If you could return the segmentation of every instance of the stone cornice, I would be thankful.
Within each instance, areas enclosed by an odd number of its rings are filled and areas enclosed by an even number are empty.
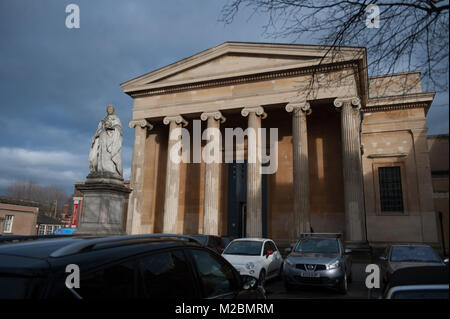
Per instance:
[[[435,93],[433,92],[423,92],[421,93],[416,93],[397,96],[390,96],[374,98],[370,98],[366,106],[363,110],[365,112],[374,112],[387,111],[407,109],[420,108],[424,108],[426,113],[427,113],[434,99]]]
[[[427,112],[431,104],[427,103],[419,102],[417,103],[412,103],[396,104],[392,105],[376,106],[363,108],[362,111],[365,113],[379,112],[388,111],[401,110],[419,108],[424,108]]]
[[[194,83],[190,83],[183,85],[177,85],[131,92],[126,92],[133,98],[147,96],[167,94],[191,90],[223,86],[240,84],[280,78],[291,77],[310,74],[314,72],[327,72],[340,70],[348,68],[354,68],[359,66],[357,60],[337,63],[324,65],[317,65],[301,68],[291,69],[273,72],[262,73],[214,80],[210,81],[202,81]]]

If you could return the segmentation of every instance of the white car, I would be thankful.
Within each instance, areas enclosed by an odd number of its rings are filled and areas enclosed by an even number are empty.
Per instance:
[[[259,238],[242,238],[231,241],[222,254],[222,256],[236,268],[241,275],[248,275],[259,279],[260,284],[264,284],[266,279],[277,277],[281,274],[281,270],[283,263],[283,259],[276,245],[271,239]]]

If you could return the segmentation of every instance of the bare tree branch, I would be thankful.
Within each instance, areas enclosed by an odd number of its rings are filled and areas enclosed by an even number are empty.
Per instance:
[[[263,27],[265,35],[274,38],[280,38],[289,39],[295,42],[307,39],[316,44],[327,45],[336,48],[343,46],[367,47],[367,53],[369,72],[374,75],[388,73],[420,70],[426,85],[436,91],[448,89],[449,13],[449,0],[363,0],[359,1],[345,0],[229,0],[227,4],[221,10],[221,20],[225,23],[232,23],[234,18],[242,7],[253,9],[253,14],[257,12],[267,15],[267,22]],[[370,5],[377,5],[380,11],[379,20],[379,28],[368,28],[365,21],[370,13],[366,12]]]

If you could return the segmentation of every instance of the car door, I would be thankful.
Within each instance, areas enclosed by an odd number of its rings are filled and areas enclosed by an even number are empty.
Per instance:
[[[267,277],[269,277],[273,275],[277,270],[275,257],[273,252],[270,256],[267,252],[270,251],[274,252],[274,248],[270,241],[266,241],[264,244],[263,255],[263,259],[265,263],[267,266]]]
[[[136,259],[129,259],[129,260],[106,265],[100,267],[85,273],[81,273],[80,283],[80,287],[76,289],[79,296],[84,299],[125,299],[140,298],[141,286],[139,275],[138,265]]]
[[[272,240],[271,242],[272,247],[273,245],[274,255],[276,268],[278,271],[283,262],[283,260],[281,254],[278,249],[276,245]]]
[[[179,249],[160,251],[139,258],[142,280],[143,288],[144,292],[142,297],[153,299],[172,299],[179,298],[188,299],[202,297],[199,293],[199,287],[195,282],[195,277],[191,266],[183,251]]]
[[[196,271],[197,276],[196,277],[202,292],[202,297],[210,299],[231,299],[236,296],[240,289],[240,283],[232,266],[224,260],[218,255],[208,250],[199,248],[190,248],[192,249],[185,250],[190,254],[192,262]]]

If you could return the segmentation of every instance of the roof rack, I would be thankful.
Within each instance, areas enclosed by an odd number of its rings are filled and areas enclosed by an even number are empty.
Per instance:
[[[300,238],[313,237],[317,236],[318,237],[322,237],[327,236],[337,238],[342,238],[342,233],[301,233],[300,236]]]
[[[115,236],[104,237],[98,238],[86,239],[79,241],[58,249],[50,254],[50,257],[55,257],[53,258],[61,257],[77,253],[87,249],[93,249],[95,245],[111,243],[119,246],[123,245],[130,241],[136,240],[140,240],[160,238],[173,238],[193,242],[199,243],[199,241],[192,237],[184,235],[172,234],[143,234],[139,235]]]
[[[58,238],[71,236],[72,235],[63,234],[60,234],[56,235],[8,235],[0,236],[0,244],[3,243],[17,242],[31,240],[45,239]]]

